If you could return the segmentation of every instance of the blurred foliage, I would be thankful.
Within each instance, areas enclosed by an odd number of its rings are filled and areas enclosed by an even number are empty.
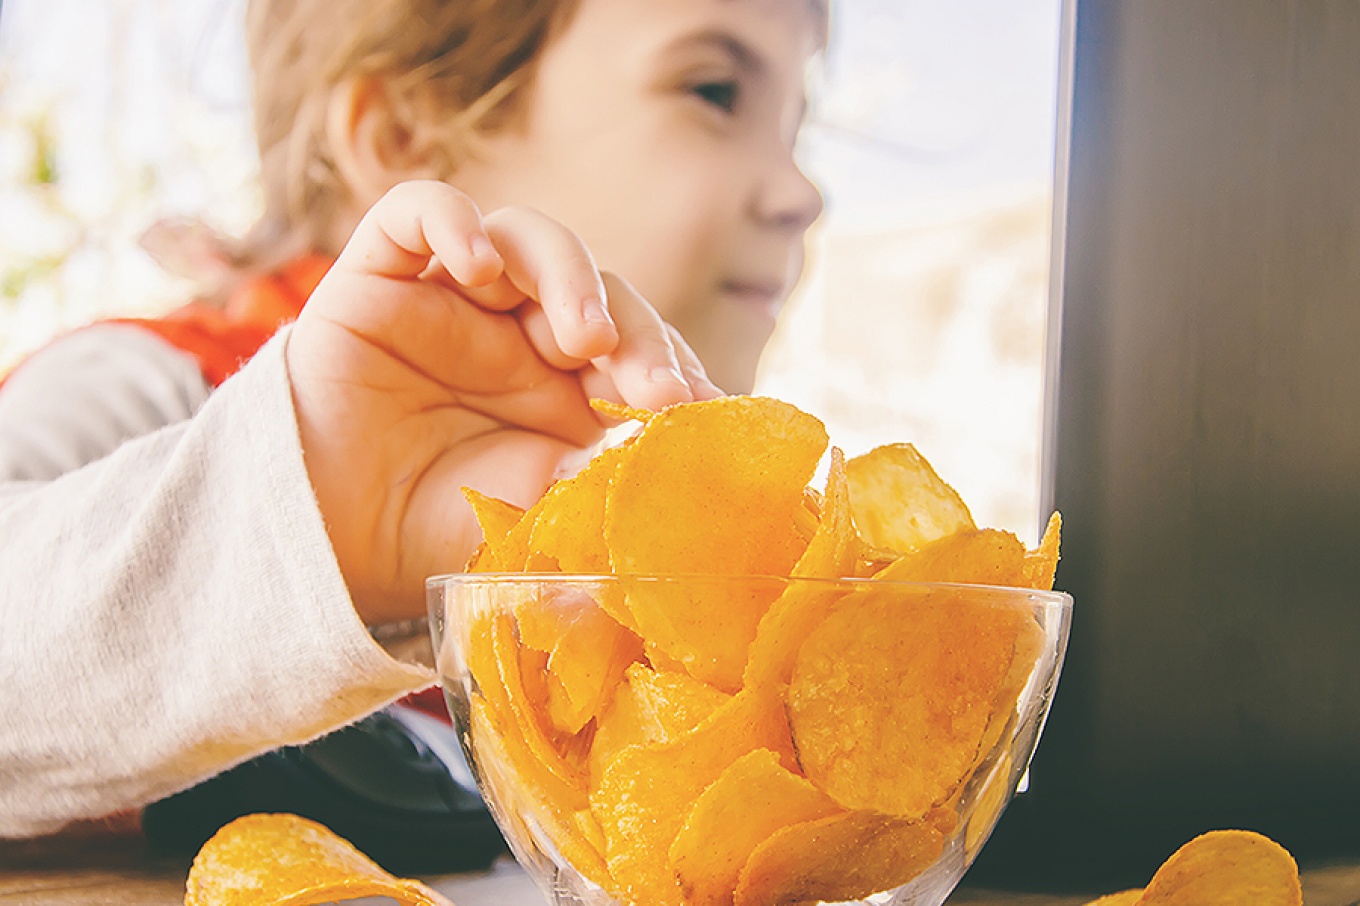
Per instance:
[[[227,236],[245,231],[257,215],[259,200],[248,108],[210,96],[187,75],[189,66],[202,59],[201,37],[208,26],[234,34],[220,11],[207,24],[205,0],[169,4],[156,0],[125,0],[96,11],[83,0],[26,0],[5,6],[4,30],[0,30],[0,369],[57,333],[103,317],[151,315],[177,305],[201,288],[194,280],[162,271],[140,245],[141,236],[161,219],[200,219]],[[83,28],[71,31],[61,23],[83,8],[92,13]]]
[[[58,170],[56,158],[56,145],[51,126],[49,117],[44,115],[36,118],[31,122],[31,132],[34,146],[34,150],[30,172],[30,182],[36,186],[55,185],[58,180]]]
[[[29,116],[6,116],[0,106],[0,129],[19,160],[12,161],[10,167],[18,177],[14,182],[6,181],[3,197],[7,207],[18,207],[27,200],[27,207],[67,222],[79,238],[54,251],[45,250],[31,251],[9,247],[14,243],[6,243],[0,263],[0,300],[10,303],[17,301],[29,286],[38,281],[49,281],[59,271],[84,238],[78,219],[63,205],[60,193],[60,171],[57,159],[57,145],[50,112],[44,111]],[[19,224],[10,224],[10,230],[23,229]]]

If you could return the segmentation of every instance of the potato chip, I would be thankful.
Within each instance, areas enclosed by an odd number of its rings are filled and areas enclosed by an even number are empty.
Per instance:
[[[806,487],[803,492],[803,507],[794,512],[795,529],[801,538],[809,543],[815,535],[821,522],[823,498],[813,487]],[[833,449],[833,456],[840,460],[839,470],[843,473],[843,466],[844,456],[838,449]]]
[[[218,830],[201,848],[190,867],[186,885],[185,906],[254,906],[264,902],[281,906],[307,906],[372,896],[388,897],[405,906],[453,906],[445,897],[418,881],[393,877],[324,825],[292,814],[252,814],[235,819]]]
[[[547,714],[554,728],[569,734],[577,733],[603,710],[628,665],[641,658],[643,651],[640,639],[608,616],[585,587],[545,587],[540,594],[527,601],[516,610],[519,637],[522,645],[547,653],[545,668]]]
[[[577,632],[574,638],[575,644],[560,647],[550,655],[547,662],[548,700],[548,717],[554,728],[570,735],[578,734],[600,713],[620,680],[627,665],[641,656],[641,647],[635,636],[621,634],[612,636],[598,658],[591,657],[583,635]]]
[[[611,569],[608,550],[604,541],[603,525],[607,495],[619,465],[630,454],[631,442],[601,451],[576,475],[555,484],[544,497],[534,513],[527,545],[535,569],[585,574],[608,574]],[[636,625],[618,588],[611,586],[596,590],[596,601],[615,621],[636,634]]]
[[[912,444],[894,444],[879,447],[846,463],[854,523],[869,546],[905,553],[957,531],[976,527],[970,512],[957,492],[940,478],[933,468]]]
[[[475,729],[494,737],[497,756],[536,791],[540,800],[553,806],[557,812],[569,813],[583,808],[581,790],[573,783],[552,772],[528,746],[515,726],[505,726],[500,718],[483,698],[474,695],[471,718]]]
[[[931,815],[927,821],[910,821],[864,811],[851,811],[783,828],[758,846],[742,869],[734,897],[734,906],[774,906],[823,900],[838,902],[863,897],[907,883],[941,856],[946,836],[954,830],[954,816],[948,812]]]
[[[564,756],[563,740],[552,736],[546,716],[546,688],[543,684],[543,671],[547,658],[544,653],[521,648],[516,638],[513,620],[508,614],[495,614],[490,621],[490,644],[500,682],[501,697],[487,696],[509,739],[523,742],[525,750],[537,764],[558,778],[570,789],[576,792],[571,804],[576,808],[584,807],[584,765]],[[526,656],[531,669],[524,669]]]
[[[489,561],[490,555],[488,545],[483,541],[478,544],[473,553],[465,564],[463,570],[466,573],[473,573],[488,572],[489,570],[484,568],[483,564]]]
[[[603,831],[593,813],[588,809],[577,812],[574,817],[580,832],[580,839],[589,844],[594,852],[603,855],[606,843]]]
[[[474,508],[486,536],[489,550],[477,559],[480,572],[515,572],[566,571],[597,574],[608,572],[608,554],[603,542],[601,523],[603,518],[605,492],[619,461],[627,454],[627,444],[600,451],[577,475],[555,482],[536,503],[506,530],[504,526],[512,505],[465,488],[464,493]],[[483,518],[498,532],[494,541]]]
[[[1059,556],[1061,525],[1061,516],[1055,511],[1049,518],[1044,534],[1037,549],[1027,552],[1021,585],[1031,588],[1049,590],[1053,588]]]
[[[591,611],[599,611],[598,606],[585,587],[546,585],[536,589],[536,593],[515,604],[513,612],[518,640],[524,646],[544,653],[551,652],[556,646],[561,635],[571,629],[580,619],[591,619]]]
[[[645,423],[653,417],[654,413],[649,410],[632,407],[620,403],[593,397],[589,402],[592,409],[598,413],[608,418],[623,422],[636,420]]]
[[[747,687],[787,683],[797,648],[837,599],[846,593],[842,586],[788,585],[762,617],[750,650],[743,680]],[[838,578],[852,574],[860,546],[850,514],[848,485],[842,451],[832,447],[826,492],[822,499],[817,527],[807,548],[792,571],[795,577],[816,578]]]
[[[994,746],[1013,733],[1020,716],[1018,710],[1021,694],[1026,686],[1043,651],[1046,640],[1043,630],[1035,620],[1018,616],[1013,622],[1014,638],[1010,663],[1006,673],[998,685],[991,706],[991,714],[979,746],[978,763],[986,759]]]
[[[468,636],[463,650],[468,670],[480,695],[488,701],[490,707],[506,721],[513,720],[513,712],[506,689],[501,679],[495,640],[498,624],[497,614],[489,610],[473,613],[467,625]]]
[[[994,700],[1011,671],[1017,637],[1025,621],[1033,622],[1028,613],[981,604],[955,589],[922,589],[921,594],[885,593],[871,586],[841,600],[798,650],[788,691],[788,713],[799,761],[808,777],[844,807],[918,819],[949,798],[969,774],[991,722]]]
[[[1041,587],[1045,580],[1050,588],[1057,557],[1059,522],[1056,512],[1051,519],[1039,549],[1027,553],[1017,537],[1010,533],[992,529],[963,530],[935,541],[897,559],[875,577],[881,580],[960,583],[1000,586]],[[1007,674],[998,685],[988,726],[979,745],[978,758],[984,760],[1016,716],[1015,705],[1042,651],[1045,639],[1042,629],[1034,620],[1017,614],[1006,621],[1014,631],[1013,649]]]
[[[678,906],[684,902],[680,886],[668,863],[667,854],[696,800],[733,762],[752,750],[763,748],[777,753],[787,769],[795,766],[784,709],[774,698],[742,692],[723,705],[696,729],[668,743],[625,747],[605,766],[599,784],[592,789],[589,803],[605,835],[607,869],[626,900],[636,906]]]
[[[524,509],[508,502],[489,496],[471,488],[463,487],[462,492],[472,508],[482,533],[484,542],[490,552],[489,557],[496,558],[505,558],[503,547],[507,537],[523,517],[525,513]]]
[[[524,513],[506,532],[493,541],[491,536],[484,536],[483,548],[476,556],[477,572],[520,572],[525,570],[531,557],[529,538],[541,501]],[[489,523],[499,528],[507,507],[513,505],[489,497],[481,501],[475,500],[471,491],[465,488],[464,495],[473,504],[475,514],[479,505],[484,512],[478,514],[479,524],[485,516]]]
[[[604,543],[603,527],[607,492],[619,465],[631,452],[631,443],[601,450],[578,474],[554,484],[543,497],[529,535],[529,549],[536,554],[551,559],[560,571],[579,574],[607,574],[610,570],[609,552]]]
[[[466,731],[479,783],[484,798],[500,823],[507,842],[517,849],[517,842],[532,837],[527,817],[532,808],[521,801],[527,796],[542,797],[542,788],[559,785],[563,782],[547,771],[525,750],[517,756],[511,755],[506,744],[506,738],[493,709],[482,695],[474,693],[468,698],[467,725]]]
[[[798,529],[805,489],[827,444],[826,430],[819,420],[777,400],[751,397],[726,397],[667,409],[653,416],[634,441],[632,454],[620,464],[607,502],[604,531],[614,573],[647,575],[788,576],[807,544]],[[776,586],[742,596],[701,591],[702,585],[640,584],[631,587],[627,605],[638,633],[684,665],[693,676],[732,693],[738,688],[758,621],[776,596]]]
[[[739,874],[756,847],[783,827],[822,818],[843,810],[807,780],[782,766],[779,755],[769,749],[755,749],[735,761],[700,795],[670,849],[669,858],[688,906],[719,906],[731,903]]]
[[[769,688],[785,684],[789,681],[796,653],[806,638],[807,631],[818,624],[847,592],[844,586],[828,583],[823,586],[812,584],[791,585],[778,597],[758,626],[757,635],[752,645],[744,679],[747,688]]]
[[[627,668],[624,682],[618,687],[610,705],[598,720],[590,754],[590,774],[593,784],[597,784],[605,768],[622,749],[635,745],[655,745],[668,742],[694,730],[733,697],[697,680],[682,672],[656,671],[641,663],[634,663]]]
[[[850,511],[849,490],[845,470],[844,454],[838,447],[831,447],[826,490],[817,504],[816,520],[808,545],[793,568],[791,575],[796,578],[842,578],[850,575],[860,547]],[[804,509],[811,512],[810,506]]]
[[[582,801],[580,791],[543,767],[513,730],[504,731],[483,699],[474,695],[470,709],[470,737],[474,758],[484,783],[490,788],[493,800],[499,804],[497,818],[515,829],[508,836],[512,839],[535,839],[558,854],[587,877],[603,886],[609,882],[597,828],[593,834],[590,830],[593,820]]]
[[[976,853],[992,829],[1011,793],[1013,760],[1007,751],[1002,753],[974,791],[964,838],[964,851],[972,856]]]
[[[1026,551],[1022,542],[1012,533],[994,529],[963,529],[928,543],[902,556],[878,573],[875,578],[886,581],[959,583],[1005,586],[1022,585],[1025,575]]]
[[[1302,906],[1302,894],[1297,865],[1288,851],[1266,836],[1246,830],[1220,830],[1206,833],[1186,843],[1159,868],[1137,902],[1142,906],[1281,906]]]
[[[1143,888],[1135,888],[1107,895],[1086,904],[1086,906],[1136,906],[1140,903],[1143,892]]]
[[[861,543],[853,574],[855,578],[871,578],[876,576],[884,569],[902,556],[894,551],[870,546],[861,539]]]

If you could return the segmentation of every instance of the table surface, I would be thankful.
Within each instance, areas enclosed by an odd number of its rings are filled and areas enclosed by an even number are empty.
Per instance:
[[[70,906],[169,906],[182,903],[188,862],[151,855],[135,827],[95,825],[78,827],[54,837],[25,841],[0,841],[0,906],[10,904]],[[542,906],[543,899],[526,875],[509,859],[498,862],[490,871],[423,879],[460,906]],[[1360,863],[1310,869],[1303,873],[1305,906],[1360,906]],[[950,906],[1081,906],[1101,892],[1092,892],[1090,896],[1020,894],[974,889],[964,886],[949,899]]]

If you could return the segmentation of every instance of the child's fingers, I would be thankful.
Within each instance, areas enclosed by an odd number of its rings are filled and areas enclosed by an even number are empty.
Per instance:
[[[717,398],[726,395],[724,391],[712,382],[707,375],[706,370],[697,355],[674,326],[667,324],[667,328],[678,363],[689,384],[695,400],[704,400]]]
[[[582,389],[587,398],[600,398],[626,405],[639,403],[635,396],[628,400],[613,379],[619,368],[609,369],[609,356],[603,360],[604,368],[595,367],[592,362],[567,356],[553,345],[546,316],[538,306],[528,306],[520,318],[523,329],[541,355],[552,367],[565,371],[578,371]],[[677,330],[667,323],[666,329],[675,362],[688,385],[694,400],[712,399],[725,395],[724,391],[711,382],[701,362]]]
[[[564,371],[575,371],[589,364],[589,360],[569,355],[559,348],[552,324],[543,308],[536,304],[524,306],[516,312],[522,329],[539,356],[551,366]]]
[[[658,314],[627,282],[613,274],[606,274],[604,278],[619,338],[618,345],[611,354],[594,359],[595,366],[611,380],[625,404],[654,409],[670,404],[694,400],[698,388],[692,387],[685,368],[688,364],[692,373],[697,361],[681,340],[683,351],[675,345],[671,329]]]
[[[446,183],[430,180],[403,182],[389,190],[365,215],[337,260],[336,266],[365,274],[393,277],[415,277],[424,273],[434,256],[458,283],[471,286],[484,285],[496,279],[504,268],[501,257],[486,230],[479,210],[469,197]]]
[[[575,359],[585,360],[611,353],[620,336],[613,321],[600,273],[587,248],[574,233],[542,213],[526,208],[504,208],[491,213],[484,220],[486,229],[505,261],[505,276],[525,297],[537,301],[547,317],[556,349]],[[482,294],[471,294],[470,298],[485,304]]]
[[[725,396],[724,392],[710,381],[701,363],[675,328],[667,325],[677,361],[689,384],[694,400],[705,400]],[[625,405],[629,402],[623,397],[611,374],[594,367],[581,370],[581,386],[587,398],[607,400]],[[607,424],[613,423],[608,418],[601,418]]]

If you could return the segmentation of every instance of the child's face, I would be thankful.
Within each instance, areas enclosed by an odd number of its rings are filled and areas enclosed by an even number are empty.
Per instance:
[[[804,69],[818,46],[819,26],[808,0],[582,0],[573,21],[543,54],[522,124],[491,137],[483,158],[460,168],[451,180],[486,209],[518,204],[538,208],[580,234],[601,267],[627,278],[693,344],[715,382],[728,391],[749,391],[759,355],[774,326],[776,313],[801,272],[804,233],[821,211],[821,196],[794,163],[792,150],[805,108]]]

